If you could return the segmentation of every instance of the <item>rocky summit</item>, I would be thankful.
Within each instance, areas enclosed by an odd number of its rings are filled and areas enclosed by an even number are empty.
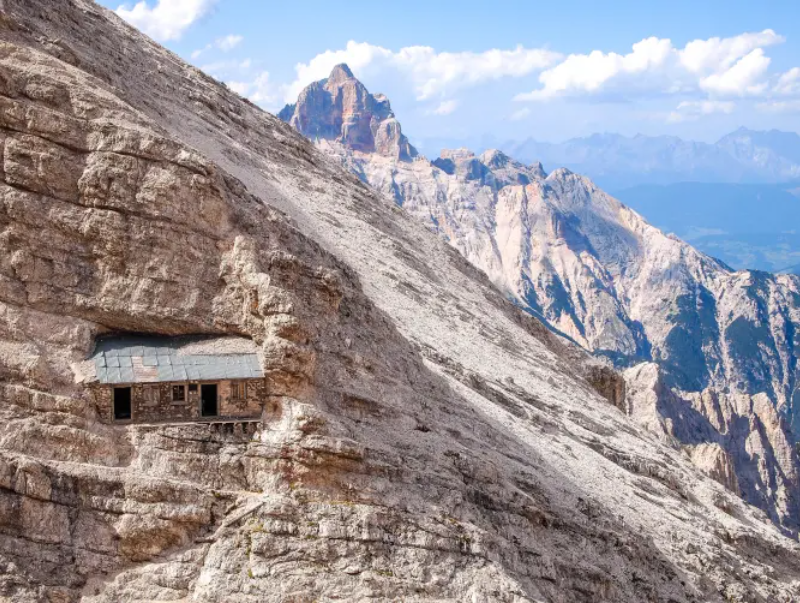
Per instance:
[[[303,90],[296,104],[285,106],[278,116],[312,139],[334,140],[352,149],[367,153],[373,152],[381,156],[407,162],[417,155],[417,151],[402,133],[399,122],[395,118],[388,99],[382,95],[371,95],[360,81],[356,79],[347,65],[336,65],[326,80],[316,82]]]
[[[667,442],[673,442],[734,492],[766,511],[774,521],[794,533],[800,526],[800,466],[795,446],[800,432],[800,368],[800,280],[795,276],[735,270],[649,225],[642,217],[599,189],[591,180],[561,167],[547,174],[539,161],[527,166],[494,149],[477,156],[467,149],[445,150],[433,162],[419,155],[410,162],[350,145],[339,131],[315,138],[295,119],[291,123],[317,142],[318,147],[442,236],[514,302],[584,348],[625,370],[629,390],[624,410]],[[329,79],[312,85],[307,90],[344,86],[336,68]],[[312,113],[305,91],[293,108],[294,115]],[[317,114],[314,123],[326,118]]]
[[[631,400],[619,375],[512,304],[481,271],[424,225],[338,165],[287,124],[255,107],[88,0],[2,0],[0,17],[0,234],[0,600],[23,603],[402,601],[543,602],[790,602],[800,594],[800,548],[760,511],[729,491],[747,480],[730,470],[722,443],[679,448],[643,427],[627,410],[651,411],[658,384],[650,368],[632,377],[645,384]],[[164,414],[206,393],[200,376],[212,369],[227,379],[249,378],[229,385],[222,405],[247,402],[227,424],[213,412]],[[368,117],[326,90],[356,143],[369,150],[389,117],[385,104]],[[452,157],[454,173],[481,171]],[[526,186],[544,186],[530,167]],[[496,178],[520,178],[508,164]],[[106,412],[107,388],[113,388],[113,415]],[[250,403],[261,403],[261,415],[253,418]],[[756,395],[751,404],[774,408]]]

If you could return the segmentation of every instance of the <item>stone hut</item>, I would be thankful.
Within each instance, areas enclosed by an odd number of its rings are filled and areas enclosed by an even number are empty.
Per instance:
[[[260,419],[267,397],[266,381],[257,347],[251,340],[235,337],[163,337],[123,335],[102,338],[98,341],[91,357],[88,384],[101,420],[111,423],[203,422],[249,419]]]

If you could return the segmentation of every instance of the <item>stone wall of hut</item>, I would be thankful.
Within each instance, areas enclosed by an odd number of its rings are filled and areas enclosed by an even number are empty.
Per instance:
[[[202,417],[200,395],[202,382],[190,382],[167,382],[147,384],[97,384],[90,388],[99,417],[102,421],[110,423],[142,423],[196,421],[214,420],[215,417]],[[259,418],[267,398],[266,382],[264,378],[234,381],[228,380],[215,381],[217,388],[218,418]],[[115,387],[131,387],[131,419],[117,422],[114,417],[114,391]],[[175,385],[184,387],[184,401],[173,400],[173,389]],[[232,393],[232,382],[244,386],[244,396],[234,397]]]

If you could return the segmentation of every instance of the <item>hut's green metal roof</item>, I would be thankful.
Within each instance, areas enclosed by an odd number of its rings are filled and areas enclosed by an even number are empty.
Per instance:
[[[213,339],[206,338],[131,336],[107,337],[98,341],[93,355],[96,377],[99,382],[107,384],[216,380],[221,379],[243,379],[260,378],[264,375],[257,353],[199,353],[190,351],[194,343],[194,350],[201,349],[204,342],[210,342],[209,348],[213,350]]]

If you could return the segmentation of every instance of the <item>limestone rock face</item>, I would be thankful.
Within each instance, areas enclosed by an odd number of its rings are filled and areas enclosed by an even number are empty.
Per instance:
[[[380,155],[407,162],[418,154],[402,133],[400,125],[394,117],[388,99],[382,95],[371,95],[362,83],[355,78],[347,65],[336,65],[328,78],[314,83],[303,90],[296,104],[286,106],[278,115],[309,138],[336,141],[356,150],[367,153],[374,152]]]
[[[673,390],[678,399],[709,394],[732,399],[751,399],[762,394],[781,418],[769,439],[777,454],[759,458],[728,441],[721,444],[728,455],[744,455],[733,463],[738,471],[759,473],[758,481],[742,475],[743,483],[771,482],[770,475],[778,476],[776,490],[745,495],[793,530],[800,528],[800,514],[793,501],[800,497],[796,463],[787,474],[772,458],[797,459],[793,447],[800,433],[800,371],[800,279],[794,276],[732,270],[673,236],[666,235],[583,177],[561,167],[546,175],[540,163],[527,166],[494,149],[477,156],[467,149],[447,150],[431,162],[420,156],[411,162],[399,162],[391,157],[357,148],[343,140],[318,140],[318,147],[440,234],[519,305],[583,347],[623,368],[643,362],[657,364],[662,391]],[[642,423],[661,432],[662,407],[652,405]],[[738,415],[749,427],[751,418]]]
[[[765,394],[723,394],[710,389],[699,392],[676,392],[668,387],[658,366],[653,363],[644,363],[625,371],[627,412],[640,424],[683,447],[696,465],[733,492],[739,493],[746,501],[761,508],[776,522],[790,527],[796,525],[796,518],[800,512],[800,472],[796,449],[788,438],[785,421]]]
[[[335,165],[290,127],[241,99],[91,2],[3,0],[0,21],[0,377],[0,599],[17,603],[244,602],[331,600],[478,601],[615,601],[790,601],[797,598],[800,548],[765,518],[616,408],[623,385],[595,361],[508,302],[482,273],[419,223]],[[212,334],[250,338],[261,350],[271,403],[257,437],[215,431],[208,425],[103,425],[81,383],[83,365],[97,335],[110,331],[171,335]]]
[[[735,493],[739,493],[739,486],[733,462],[730,455],[717,443],[703,443],[690,448],[689,453],[694,464],[728,489]]]

